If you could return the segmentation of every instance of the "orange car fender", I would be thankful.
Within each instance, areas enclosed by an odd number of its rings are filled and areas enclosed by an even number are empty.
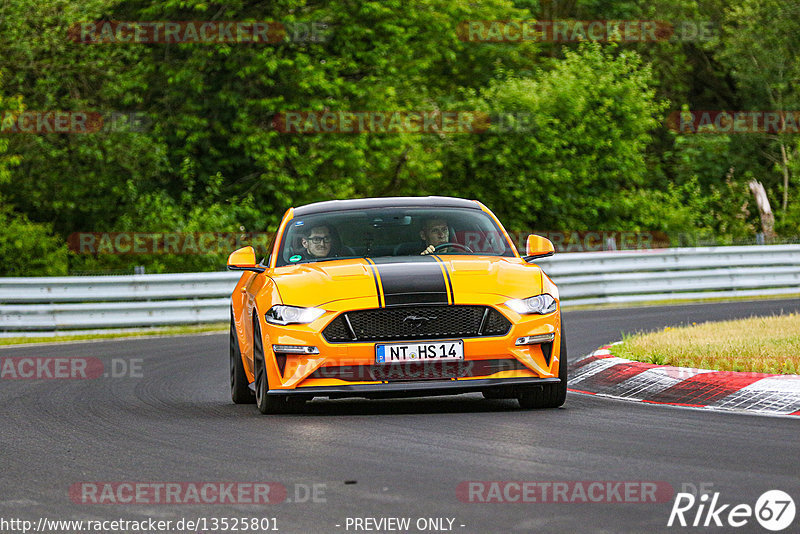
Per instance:
[[[263,273],[255,273],[245,272],[233,292],[232,302],[237,334],[245,372],[249,381],[254,381],[253,362],[253,318],[257,317],[261,324],[261,331],[265,333],[265,323],[264,314],[273,304],[281,302],[279,293],[273,280]],[[265,351],[268,346],[265,339],[264,343]]]
[[[559,309],[560,307],[560,302],[559,291],[557,287],[553,281],[542,271],[541,275],[542,277],[542,293],[546,293],[549,294],[559,302]]]
[[[249,367],[247,354],[252,354],[252,345],[249,341],[252,337],[252,325],[242,318],[246,316],[249,298],[247,293],[247,289],[250,285],[255,277],[255,273],[245,271],[242,275],[233,292],[231,298],[231,303],[233,311],[233,315],[240,351],[245,369]]]
[[[252,329],[252,321],[258,320],[262,337],[262,344],[265,354],[267,374],[270,384],[275,384],[277,371],[271,363],[273,359],[269,357],[271,353],[271,343],[269,337],[265,314],[273,305],[282,303],[277,286],[271,278],[265,274],[259,274],[255,278],[249,292],[252,297],[250,301],[252,305],[249,311],[250,324]],[[251,330],[248,362],[244,362],[249,381],[254,381],[255,377],[253,372],[254,358],[252,343],[253,335]]]

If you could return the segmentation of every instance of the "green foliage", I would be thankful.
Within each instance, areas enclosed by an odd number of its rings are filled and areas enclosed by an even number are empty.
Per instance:
[[[14,213],[1,194],[0,197],[0,270],[0,276],[60,275],[67,273],[67,249],[62,240],[53,235],[51,225],[31,222],[24,214]],[[9,143],[7,138],[0,136],[0,186],[12,183],[13,171],[21,160],[17,155],[8,153]],[[18,113],[23,108],[20,97],[7,98],[0,91],[0,118],[6,113]],[[0,70],[0,89],[2,88],[3,72]]]
[[[167,147],[146,134],[127,131],[105,131],[94,134],[7,134],[9,149],[20,156],[20,164],[14,169],[11,181],[0,185],[0,193],[20,211],[37,221],[53,223],[55,230],[64,237],[75,231],[103,231],[112,229],[118,213],[133,205],[138,194],[153,187],[152,177],[165,173]],[[0,69],[6,72],[4,83],[6,93],[22,95],[27,110],[97,111],[105,113],[130,110],[135,101],[124,91],[128,66],[139,61],[140,49],[129,47],[77,44],[67,39],[67,30],[72,24],[109,17],[117,3],[100,0],[80,2],[20,0],[0,4],[0,51]]]
[[[635,53],[614,54],[613,48],[604,48],[596,44],[587,44],[574,51],[567,51],[564,59],[549,71],[539,71],[531,78],[512,77],[494,82],[481,94],[473,93],[472,104],[494,116],[512,115],[520,119],[519,127],[511,126],[508,132],[493,132],[461,139],[453,143],[445,169],[449,191],[483,198],[510,227],[554,230],[615,228],[620,218],[615,214],[620,193],[643,186],[646,176],[644,153],[652,130],[657,124],[657,116],[665,107],[654,99],[650,68],[643,65]]]
[[[751,102],[770,103],[778,109],[789,109],[800,101],[800,90],[795,83],[800,73],[800,42],[796,38],[800,25],[800,6],[797,2],[782,0],[742,0],[728,6],[722,49],[719,53],[720,58],[728,64],[739,85],[743,97]]]
[[[66,275],[68,251],[65,243],[60,239],[52,234],[51,225],[31,222],[26,216],[12,213],[7,207],[0,207],[0,256],[2,260],[0,264],[0,276]]]
[[[668,186],[668,191],[676,194],[668,195],[672,200],[670,209],[676,212],[688,212],[689,216],[682,225],[677,225],[678,230],[666,231],[674,235],[673,243],[682,245],[702,243],[724,245],[733,243],[760,230],[757,208],[747,185],[753,175],[747,171],[741,178],[736,173],[736,165],[739,160],[735,154],[736,147],[730,136],[705,134],[695,135],[675,135],[674,151],[670,154],[675,186]]]
[[[8,154],[9,141],[5,136],[0,136],[0,186],[10,183],[12,179],[11,168],[19,164],[20,158],[16,155],[12,154]],[[20,97],[12,98],[4,97],[2,90],[4,73],[0,69],[0,118],[8,113],[12,114],[21,111],[22,105]],[[1,193],[0,195],[0,203],[3,199]]]
[[[775,0],[744,0],[731,5],[726,12],[726,25],[718,57],[728,68],[732,77],[736,80],[741,101],[750,108],[768,111],[795,111],[800,109],[800,88],[797,84],[800,74],[800,42],[796,39],[800,28],[800,3],[795,1]],[[793,136],[780,134],[767,134],[759,136],[767,147],[764,157],[771,163],[770,172],[764,181],[766,187],[774,192],[781,191],[780,201],[773,204],[773,209],[786,212],[790,195],[796,203],[800,198],[797,189],[796,171],[798,154]],[[782,213],[780,229],[798,234],[798,226],[791,229],[785,223],[793,218],[787,213]]]
[[[765,184],[776,209],[782,202],[784,168],[792,174],[787,210],[776,213],[776,230],[787,235],[797,234],[800,224],[797,141],[760,135],[728,136],[672,135],[662,122],[668,111],[679,109],[790,109],[800,105],[797,0],[652,0],[543,2],[524,0],[380,0],[233,2],[212,5],[202,0],[18,0],[0,3],[0,110],[132,111],[148,118],[143,129],[106,130],[93,134],[0,134],[0,195],[6,220],[17,229],[29,226],[45,245],[37,257],[59,256],[63,242],[73,232],[260,232],[272,230],[287,207],[325,199],[391,195],[447,194],[484,200],[511,229],[664,231],[691,239],[727,243],[752,236],[758,222],[745,183],[752,176]],[[712,39],[610,44],[463,42],[458,35],[459,24],[471,20],[517,20],[530,18],[593,20],[636,19],[719,24],[726,30]],[[101,20],[209,20],[275,20],[287,24],[326,24],[322,39],[274,44],[78,44],[67,38],[67,30],[77,22]],[[505,127],[479,135],[361,134],[281,134],[271,124],[276,112],[321,111],[476,110],[505,118]],[[139,263],[152,272],[220,269],[226,254],[178,256],[65,256],[70,271],[128,270]]]

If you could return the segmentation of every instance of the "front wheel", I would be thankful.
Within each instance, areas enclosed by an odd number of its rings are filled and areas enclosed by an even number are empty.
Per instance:
[[[566,400],[568,371],[568,366],[565,335],[562,321],[561,330],[560,350],[559,359],[559,372],[558,377],[561,383],[555,384],[549,384],[539,388],[522,391],[518,394],[517,399],[522,409],[546,408],[556,408],[562,406]]]
[[[229,360],[231,396],[234,403],[239,404],[252,404],[256,401],[255,396],[250,389],[243,363],[234,320],[233,310],[231,307],[229,346]]]
[[[255,386],[255,401],[258,408],[262,414],[273,414],[288,413],[293,406],[288,401],[287,396],[283,395],[268,395],[269,383],[266,370],[266,365],[261,332],[258,319],[254,316],[253,325],[253,332],[254,338],[253,342],[254,358]]]

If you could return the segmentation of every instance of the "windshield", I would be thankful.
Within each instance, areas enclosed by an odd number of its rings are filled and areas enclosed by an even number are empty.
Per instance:
[[[316,214],[295,218],[288,223],[283,236],[276,266],[354,257],[416,256],[423,254],[441,254],[515,256],[514,252],[504,234],[491,217],[481,210],[457,208],[377,208],[361,210],[349,210]]]

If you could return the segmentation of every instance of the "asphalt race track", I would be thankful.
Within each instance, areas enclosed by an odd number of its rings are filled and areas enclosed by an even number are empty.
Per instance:
[[[800,420],[630,403],[570,393],[563,409],[521,412],[513,401],[485,400],[478,394],[428,399],[313,401],[302,415],[261,416],[254,406],[236,406],[230,402],[227,364],[228,334],[26,347],[0,350],[0,357],[87,356],[102,359],[106,372],[137,368],[134,376],[97,378],[92,380],[0,380],[0,517],[7,519],[159,519],[243,517],[275,517],[281,533],[392,532],[388,530],[354,529],[354,518],[411,517],[411,532],[504,533],[523,532],[729,532],[732,528],[666,528],[674,496],[657,503],[474,503],[460,501],[456,488],[464,481],[665,481],[678,493],[684,484],[703,485],[719,494],[719,504],[755,504],[761,493],[775,488],[789,493],[800,507]],[[570,361],[628,332],[684,323],[800,310],[800,300],[768,300],[756,302],[565,312]],[[70,498],[70,486],[84,482],[276,482],[286,487],[288,501],[275,504],[78,504]],[[416,529],[419,518],[448,518],[441,528]],[[736,532],[767,532],[753,518]],[[799,517],[786,532],[798,532]],[[316,484],[316,503],[308,495]]]

